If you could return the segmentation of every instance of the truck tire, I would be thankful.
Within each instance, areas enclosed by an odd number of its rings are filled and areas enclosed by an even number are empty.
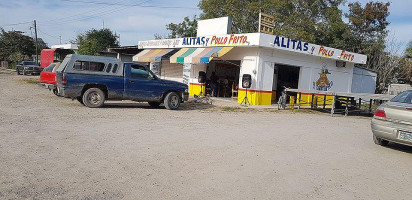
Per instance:
[[[97,88],[89,88],[83,95],[83,97],[82,97],[84,105],[90,108],[97,108],[102,107],[105,101],[105,95],[103,91],[101,89]]]
[[[174,92],[171,92],[167,94],[164,100],[164,104],[167,109],[171,110],[175,110],[179,108],[181,100],[179,95],[178,94]]]
[[[152,101],[147,103],[152,107],[160,107],[158,106],[162,103],[160,102]]]
[[[17,74],[17,75],[21,75],[20,70],[18,69],[16,70]]]

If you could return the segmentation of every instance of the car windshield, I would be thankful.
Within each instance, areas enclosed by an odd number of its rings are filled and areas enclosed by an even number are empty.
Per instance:
[[[25,65],[35,65],[35,62],[30,61],[26,61],[22,63]]]
[[[395,102],[404,103],[412,104],[412,90],[408,90],[410,91],[406,91],[398,95],[391,100],[391,102]]]

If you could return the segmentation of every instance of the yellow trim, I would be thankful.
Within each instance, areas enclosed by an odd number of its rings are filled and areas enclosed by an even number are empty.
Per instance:
[[[302,94],[301,99],[301,106],[311,106],[312,100],[312,94]],[[322,107],[324,102],[324,95],[316,95],[315,94],[314,99],[317,99],[317,103],[318,107]],[[332,106],[333,96],[326,96],[326,104],[325,102],[326,107],[330,107]],[[299,95],[298,93],[296,100],[296,104],[300,103],[299,102]]]
[[[271,105],[272,95],[272,93],[270,92],[252,91],[248,91],[248,99],[250,103],[250,105]],[[238,93],[238,103],[241,103],[244,99],[246,95],[246,91],[242,90],[239,90]]]
[[[199,95],[202,87],[203,90],[203,94],[205,94],[205,85],[201,86],[200,84],[189,84],[189,96]]]

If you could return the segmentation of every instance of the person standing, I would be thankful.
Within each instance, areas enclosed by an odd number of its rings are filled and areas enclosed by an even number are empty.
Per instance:
[[[217,85],[218,79],[215,73],[216,72],[212,72],[212,74],[210,78],[211,82],[211,86],[212,96],[216,97],[217,95]]]

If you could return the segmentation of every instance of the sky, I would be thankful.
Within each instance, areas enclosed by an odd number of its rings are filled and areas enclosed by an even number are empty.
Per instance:
[[[98,29],[105,27],[110,29],[120,36],[120,45],[137,45],[138,40],[145,40],[154,39],[154,34],[167,35],[166,24],[181,22],[185,16],[191,16],[198,15],[202,12],[197,8],[198,0],[175,0],[171,1],[167,0],[0,0],[0,26],[7,30],[19,30],[30,36],[34,36],[33,24],[33,20],[37,20],[38,37],[42,38],[49,46],[56,44],[60,44],[60,36],[63,43],[69,43],[77,35],[93,28]],[[388,19],[391,23],[388,27],[390,31],[389,37],[397,47],[400,47],[399,52],[394,53],[401,54],[404,50],[406,45],[412,38],[412,0],[391,0],[390,15]],[[363,5],[370,0],[358,0]],[[347,13],[347,3],[341,8]],[[348,0],[348,2],[354,2],[354,0]]]

